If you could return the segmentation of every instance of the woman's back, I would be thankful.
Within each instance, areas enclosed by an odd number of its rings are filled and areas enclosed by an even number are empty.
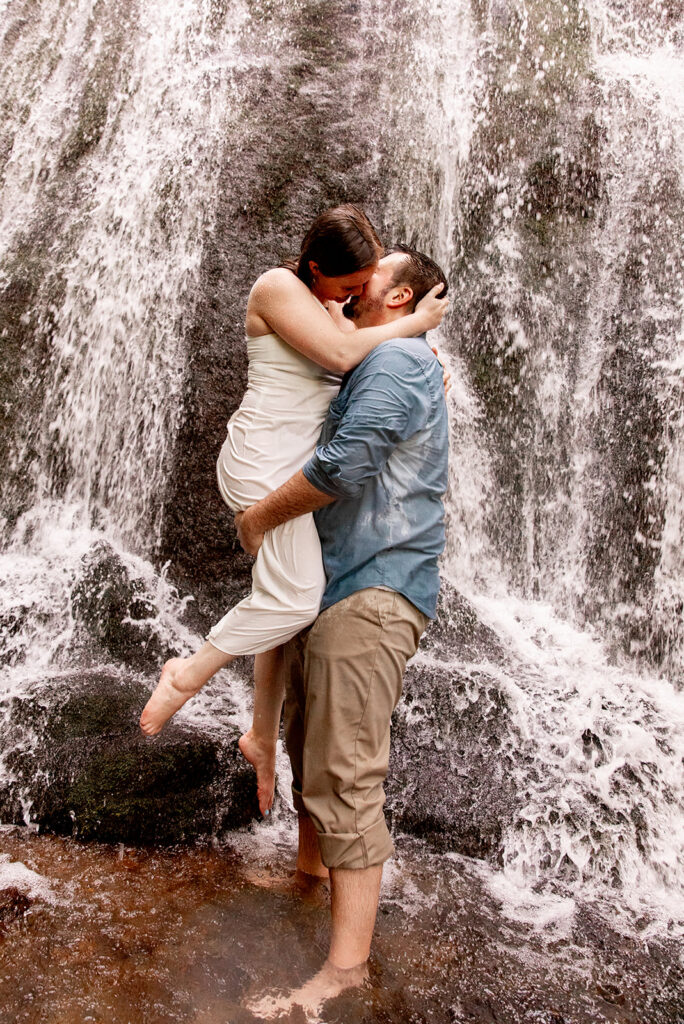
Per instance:
[[[308,460],[315,446],[330,403],[339,390],[340,378],[321,367],[294,349],[275,333],[253,338],[247,337],[249,365],[247,390],[239,408],[228,423],[228,433],[217,463],[218,484],[224,501],[236,510],[241,510],[268,494],[286,480]]]

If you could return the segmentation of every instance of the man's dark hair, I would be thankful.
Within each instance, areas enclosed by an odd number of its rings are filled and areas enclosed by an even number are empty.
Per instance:
[[[442,270],[431,258],[424,254],[403,243],[397,243],[390,248],[387,254],[396,253],[403,253],[407,258],[396,270],[392,281],[391,288],[404,283],[409,285],[413,292],[413,300],[408,312],[412,312],[419,301],[438,283],[442,283],[443,287],[437,297],[444,298],[448,290],[448,283]]]

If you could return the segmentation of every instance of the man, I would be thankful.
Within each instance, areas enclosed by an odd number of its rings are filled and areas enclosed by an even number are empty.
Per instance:
[[[293,772],[294,801],[299,815],[298,872],[316,877],[330,874],[332,927],[328,960],[318,975],[284,1002],[261,1000],[258,1010],[265,1017],[295,1003],[314,1010],[323,1000],[364,979],[376,915],[383,864],[394,851],[383,813],[391,715],[400,697],[404,665],[415,652],[428,619],[434,617],[439,586],[438,559],[444,545],[442,498],[447,485],[448,430],[442,368],[424,338],[391,340],[380,345],[344,379],[339,395],[333,402],[314,455],[305,466],[279,489],[235,518],[244,550],[256,554],[266,531],[305,512],[315,511],[327,580],[320,616],[311,628],[285,646],[286,683],[285,736]],[[359,328],[393,321],[411,312],[420,298],[445,277],[431,259],[402,245],[383,258],[361,295],[350,299],[343,311]]]

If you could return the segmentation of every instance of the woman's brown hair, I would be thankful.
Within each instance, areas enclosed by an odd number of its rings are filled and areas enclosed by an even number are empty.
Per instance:
[[[353,204],[346,204],[323,211],[312,224],[302,243],[299,259],[283,264],[290,269],[311,289],[313,281],[309,263],[314,261],[324,276],[336,277],[348,275],[375,264],[382,255],[383,250],[376,231],[364,212]]]

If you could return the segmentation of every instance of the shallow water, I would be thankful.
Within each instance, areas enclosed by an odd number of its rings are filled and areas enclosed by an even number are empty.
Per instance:
[[[25,916],[7,925],[1,934],[0,1001],[3,1024],[162,1024],[247,1024],[255,1019],[244,1007],[245,1000],[265,990],[299,984],[319,967],[325,955],[328,923],[327,892],[296,896],[289,886],[263,887],[293,868],[294,847],[291,829],[260,826],[219,843],[166,850],[80,844],[74,840],[41,836],[24,829],[4,829],[1,836],[0,886],[33,887],[34,903]],[[397,857],[386,872],[367,988],[330,1000],[318,1019],[371,1024],[492,1022],[496,1024],[674,1024],[684,1019],[684,984],[674,943],[651,944],[610,931],[592,911],[568,911],[562,900],[540,899],[534,912],[515,915],[490,893],[483,865],[461,857],[435,855],[414,839],[399,838]],[[20,863],[41,877],[40,881],[14,865]],[[305,1020],[298,1009],[288,1019]]]

